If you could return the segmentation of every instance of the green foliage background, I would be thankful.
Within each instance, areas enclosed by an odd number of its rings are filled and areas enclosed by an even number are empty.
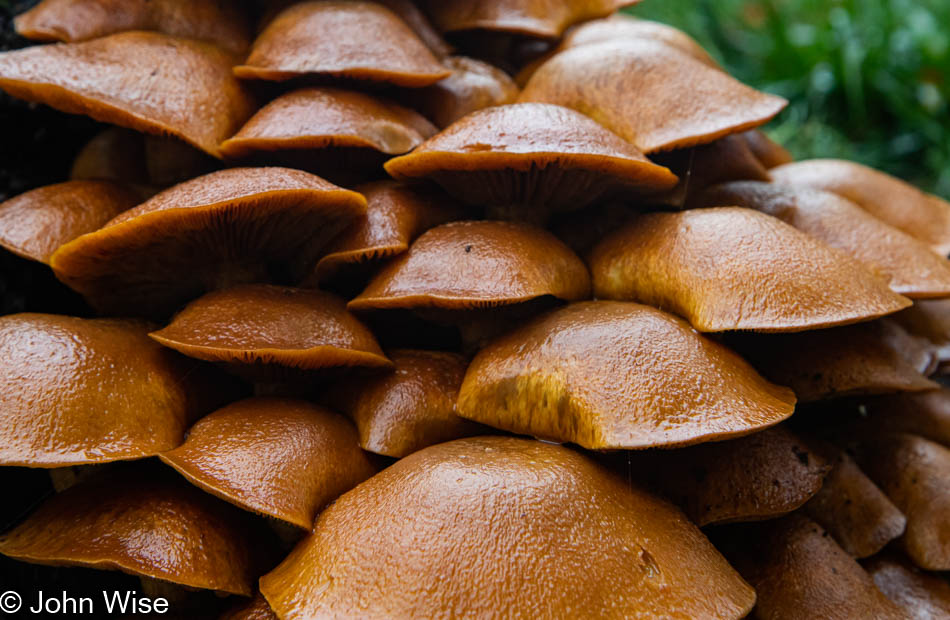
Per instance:
[[[675,25],[695,37],[739,80],[790,99],[790,106],[766,128],[771,136],[787,146],[797,158],[832,157],[856,160],[897,175],[929,190],[950,198],[950,0],[647,0],[629,10],[631,14]]]

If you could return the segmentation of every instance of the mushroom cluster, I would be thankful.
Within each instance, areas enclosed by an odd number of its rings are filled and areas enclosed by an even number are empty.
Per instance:
[[[950,203],[857,163],[829,160],[796,161],[760,130],[787,102],[733,80],[689,35],[617,12],[636,0],[264,0],[236,4],[210,0],[44,0],[15,19],[20,35],[46,43],[0,54],[0,89],[13,96],[100,121],[103,130],[76,154],[70,177],[0,203],[0,250],[37,263],[87,303],[79,312],[0,315],[0,464],[11,479],[49,470],[43,499],[0,527],[0,555],[51,567],[66,585],[81,568],[112,569],[141,579],[141,592],[191,617],[264,618],[634,617],[639,618],[875,618],[950,617],[950,465],[950,315]]]

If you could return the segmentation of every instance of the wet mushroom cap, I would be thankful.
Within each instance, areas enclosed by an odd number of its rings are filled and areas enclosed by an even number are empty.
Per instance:
[[[573,442],[589,449],[633,449],[681,446],[741,436],[765,429],[792,415],[795,399],[790,390],[767,382],[733,352],[697,333],[682,320],[650,307],[632,303],[599,301],[570,304],[520,326],[482,349],[471,362],[460,392],[457,408],[459,415],[504,430],[560,442]]]
[[[723,207],[643,215],[606,238],[592,250],[588,259],[596,297],[606,299],[629,299],[676,311],[700,331],[750,330],[780,332],[808,330],[869,320],[898,311],[911,305],[911,301],[891,291],[883,280],[854,259],[772,216],[739,207]]]
[[[313,531],[275,570],[261,578],[261,591],[281,618],[330,617],[439,617],[450,609],[462,617],[487,615],[546,617],[577,609],[591,615],[660,616],[676,608],[686,617],[740,618],[752,608],[755,596],[695,527],[674,507],[618,479],[591,460],[567,448],[516,438],[482,437],[437,444],[406,457],[343,496],[319,516]]]
[[[486,107],[513,103],[521,90],[504,71],[488,63],[475,59],[462,56],[452,56],[442,60],[442,64],[453,73],[450,76],[426,88],[414,90],[407,94],[413,105],[440,128],[444,128],[472,112]]]
[[[0,88],[15,97],[46,104],[65,112],[88,115],[97,120],[149,133],[176,136],[218,158],[218,144],[235,133],[257,108],[249,92],[232,76],[233,57],[211,44],[156,33],[135,31],[117,34],[85,42],[47,45],[0,53]]]

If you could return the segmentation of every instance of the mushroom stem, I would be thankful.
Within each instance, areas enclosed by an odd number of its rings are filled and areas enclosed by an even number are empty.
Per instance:
[[[207,283],[209,290],[223,290],[246,284],[269,281],[270,279],[265,265],[260,263],[240,263],[234,262],[221,269],[212,271],[210,281]]]
[[[541,227],[545,227],[552,213],[547,209],[532,207],[527,207],[521,204],[499,204],[485,206],[485,218],[491,220],[516,221],[530,224]]]

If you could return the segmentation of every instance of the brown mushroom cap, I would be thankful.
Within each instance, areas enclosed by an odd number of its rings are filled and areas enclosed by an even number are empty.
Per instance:
[[[138,203],[138,195],[121,185],[107,181],[71,181],[38,188],[19,195],[0,204],[0,246],[22,257],[47,264],[49,258],[58,247],[83,234],[96,230],[123,211]]]
[[[633,300],[669,309],[688,319],[699,331],[752,330],[773,332],[806,330],[864,321],[889,314],[910,306],[911,301],[891,291],[883,281],[856,260],[773,217],[751,209],[726,207],[643,215],[606,238],[591,251],[588,261],[597,298]]]
[[[883,592],[889,599],[904,610],[909,618],[924,620],[950,617],[950,583],[937,575],[923,572],[909,562],[902,556],[895,553],[887,553],[878,556],[865,563],[864,567],[871,576],[879,590]]]
[[[810,187],[836,193],[852,201],[876,217],[928,244],[939,254],[946,255],[950,252],[950,204],[938,197],[924,192],[890,175],[856,163],[842,160],[818,159],[787,164],[772,169],[771,173],[776,182]]]
[[[248,281],[278,278],[291,282],[298,281],[311,269],[328,242],[365,211],[365,199],[357,193],[337,187],[316,176],[301,171],[281,168],[235,168],[212,173],[172,187],[116,218],[96,232],[84,235],[61,247],[50,260],[57,277],[102,309],[116,312],[164,316],[206,291]]]
[[[314,75],[389,83],[406,87],[426,86],[446,77],[450,74],[410,27],[388,8],[374,2],[353,1],[347,2],[311,1],[294,4],[277,15],[257,38],[245,63],[234,68],[234,74],[241,78],[283,81],[299,76]]]
[[[939,372],[946,372],[946,365],[950,360],[950,300],[917,300],[913,306],[893,316],[893,320],[897,322],[909,332],[915,335],[926,339],[933,344],[939,363],[944,366]]]
[[[484,432],[485,428],[459,417],[455,412],[455,404],[467,364],[464,357],[454,353],[414,350],[393,350],[388,355],[395,365],[394,373],[347,381],[329,387],[324,396],[332,407],[350,416],[359,428],[360,447],[374,453],[400,458],[431,445]]]
[[[652,163],[633,146],[578,112],[555,105],[531,103],[498,106],[476,111],[429,139],[410,153],[386,162],[386,170],[397,179],[429,178],[460,199],[478,205],[540,205],[552,210],[578,209],[610,193],[642,193],[671,188],[677,179],[668,169]]]
[[[47,41],[79,42],[129,30],[154,31],[209,42],[235,54],[245,53],[250,43],[250,26],[240,7],[231,3],[214,0],[43,0],[38,5],[16,17],[14,23],[17,32],[26,38]]]
[[[87,115],[97,120],[155,134],[174,135],[217,158],[219,143],[233,134],[252,114],[256,106],[252,97],[231,73],[232,57],[215,46],[193,40],[155,33],[137,31],[117,34],[86,42],[47,45],[0,53],[0,88],[18,98],[44,103],[64,112]]]
[[[127,129],[118,127],[110,127],[92,137],[80,150],[73,161],[70,173],[70,180],[107,180],[121,182],[138,186],[151,184],[145,160],[143,134]]]
[[[442,60],[443,65],[453,72],[450,76],[428,87],[411,91],[406,95],[415,107],[440,128],[444,128],[472,112],[487,107],[512,103],[516,100],[520,90],[507,73],[491,64],[463,56],[452,56]]]
[[[359,446],[356,429],[344,417],[304,401],[283,398],[255,397],[231,404],[203,418],[192,427],[184,444],[160,456],[162,460],[177,470],[196,486],[242,508],[267,515],[309,531],[319,509],[375,473],[375,467]]]
[[[659,617],[675,610],[684,617],[740,618],[751,609],[755,596],[695,527],[671,505],[625,483],[584,456],[566,448],[523,439],[482,437],[444,443],[413,453],[346,494],[319,516],[313,532],[275,570],[261,578],[261,591],[281,618],[337,617],[441,617],[450,610],[459,616],[548,617],[583,615],[629,617]]]
[[[430,21],[426,14],[419,8],[414,0],[374,0],[394,13],[413,30],[416,34],[439,59],[445,58],[453,51],[451,46],[446,42]]]
[[[892,433],[901,432],[914,434],[950,446],[950,389],[942,387],[938,389],[912,393],[901,393],[860,399],[861,415],[860,426],[869,432],[884,433]]]
[[[586,114],[647,153],[702,144],[764,124],[788,104],[784,99],[751,89],[725,74],[662,42],[646,40],[613,40],[568,49],[554,56],[536,70],[518,100],[553,103],[572,108]]]
[[[103,319],[90,320],[43,314],[19,314],[0,317],[0,348],[3,352],[3,362],[0,366],[0,434],[5,438],[0,448],[0,464],[34,467],[56,467],[149,457],[179,444],[190,421],[228,400],[233,390],[207,370],[157,345],[146,336],[151,326],[139,321]]]
[[[771,169],[781,165],[791,163],[794,159],[787,149],[771,139],[763,132],[759,130],[750,130],[737,135],[745,141],[751,150],[766,169]]]
[[[570,301],[588,298],[590,291],[588,273],[581,260],[566,246],[547,231],[520,223],[492,221],[466,221],[449,223],[429,230],[414,242],[407,253],[395,258],[372,279],[366,289],[347,305],[352,310],[436,308],[451,309],[485,308],[520,303],[547,296]]]
[[[51,497],[23,523],[0,537],[0,553],[22,561],[58,566],[78,566],[116,570],[190,587],[248,596],[252,594],[254,580],[271,555],[271,539],[259,524],[252,522],[250,516],[173,477],[151,468],[131,468],[95,476]]]
[[[648,306],[622,302],[586,302],[568,305],[513,330],[480,351],[469,366],[456,406],[459,415],[494,427],[557,441],[570,441],[591,449],[632,449],[686,445],[741,436],[767,428],[792,415],[795,399],[789,389],[769,383],[733,352],[693,331],[684,321]]]
[[[706,206],[735,205],[751,208],[775,217],[851,256],[886,278],[892,290],[911,298],[949,296],[950,292],[950,261],[936,254],[923,242],[885,223],[850,201],[835,194],[806,187],[753,181],[736,181],[708,189],[702,198]]]

